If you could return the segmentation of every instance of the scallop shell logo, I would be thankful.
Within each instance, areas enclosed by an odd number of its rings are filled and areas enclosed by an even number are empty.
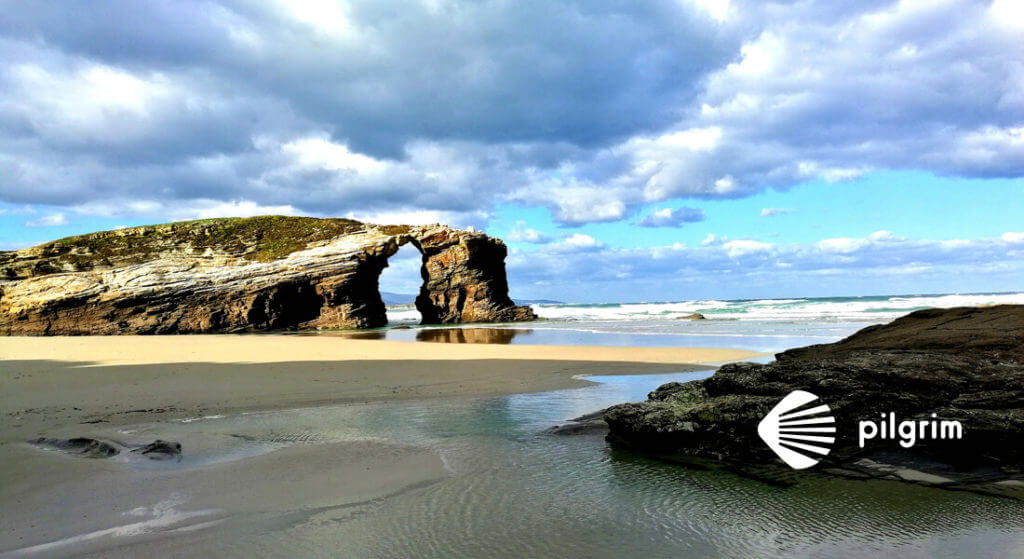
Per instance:
[[[830,452],[830,447],[835,441],[835,419],[830,414],[830,408],[824,404],[808,408],[807,405],[819,399],[816,395],[799,389],[789,394],[766,415],[758,425],[758,435],[786,464],[795,469],[805,469],[815,465]]]

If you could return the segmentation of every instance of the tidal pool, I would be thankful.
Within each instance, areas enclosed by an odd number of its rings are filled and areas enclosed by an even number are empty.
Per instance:
[[[911,557],[1024,556],[1024,502],[889,482],[837,479],[810,474],[794,476],[792,486],[779,487],[720,470],[689,469],[609,447],[601,436],[553,436],[543,430],[567,419],[617,403],[644,399],[649,391],[666,382],[704,379],[710,372],[593,377],[598,384],[583,388],[502,397],[334,406],[247,414],[143,425],[125,436],[159,437],[183,442],[187,452],[181,463],[126,463],[125,468],[204,468],[269,452],[287,446],[370,440],[429,448],[441,455],[449,475],[438,481],[354,507],[262,524],[242,537],[211,538],[202,545],[210,555],[263,556],[424,557],[853,557],[906,556]],[[359,483],[358,479],[338,479],[337,483]]]

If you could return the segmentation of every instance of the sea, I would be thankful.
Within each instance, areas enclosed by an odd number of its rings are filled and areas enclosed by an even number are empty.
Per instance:
[[[931,558],[1024,557],[1024,501],[920,486],[891,481],[846,479],[795,471],[786,484],[767,483],[726,470],[686,468],[608,445],[601,434],[569,436],[550,434],[547,429],[570,418],[620,402],[643,400],[649,391],[667,382],[688,382],[709,377],[711,371],[657,374],[593,376],[593,385],[579,388],[493,397],[445,398],[407,402],[353,404],[216,416],[135,426],[147,436],[188,442],[187,457],[169,467],[193,471],[197,475],[281,449],[286,445],[372,440],[430,449],[441,457],[448,474],[441,480],[379,499],[275,517],[267,513],[242,514],[204,534],[202,518],[172,526],[167,532],[200,530],[185,554],[206,557],[552,558],[877,558],[884,557]],[[124,547],[117,556],[139,556],[138,548]],[[176,539],[148,547],[175,550]],[[333,483],[358,485],[361,480],[338,478]]]
[[[1024,557],[1024,501],[889,481],[835,478],[810,471],[794,472],[785,484],[768,483],[723,469],[685,467],[609,445],[601,433],[567,436],[550,434],[550,427],[617,403],[644,400],[648,392],[667,382],[692,382],[715,374],[712,370],[638,375],[626,368],[620,374],[588,377],[592,384],[572,389],[488,397],[451,397],[411,401],[350,403],[298,409],[219,414],[131,426],[133,435],[181,442],[187,450],[182,460],[125,477],[125,483],[146,487],[181,469],[200,479],[290,446],[367,440],[428,449],[440,456],[447,474],[441,479],[373,500],[280,512],[272,505],[234,512],[222,523],[208,522],[187,501],[153,521],[153,532],[136,528],[147,503],[125,503],[128,526],[112,530],[104,550],[92,556],[300,557],[461,558],[505,558],[682,557],[735,558]],[[867,325],[887,322],[916,309],[1024,302],[1024,293],[995,293],[592,304],[534,304],[541,319],[533,323],[439,328],[420,326],[414,308],[392,308],[390,327],[347,335],[430,342],[732,347],[771,352],[802,345],[835,341]],[[43,553],[15,550],[10,556],[59,556],[75,554],[81,536],[47,544]],[[82,426],[78,434],[114,438],[129,432],[101,424]],[[326,481],[358,487],[363,481],[357,476]],[[287,483],[286,473],[265,483]],[[693,312],[705,316],[704,321],[685,318]]]
[[[673,301],[669,302],[531,304],[540,320],[528,323],[452,327],[418,326],[420,315],[412,305],[397,306],[388,308],[389,328],[355,334],[362,337],[411,341],[561,345],[629,346],[648,347],[717,347],[746,349],[761,352],[776,352],[795,347],[837,341],[867,326],[889,322],[900,316],[920,309],[1005,304],[1024,304],[1024,292],[1002,293],[898,295],[847,297]],[[704,316],[704,321],[686,318],[696,313]]]
[[[326,408],[270,415],[269,421],[291,424],[316,412],[316,425],[337,425],[386,440],[428,446],[441,454],[452,473],[446,480],[373,509],[355,520],[294,534],[299,541],[324,543],[356,556],[405,557],[921,557],[1024,557],[1024,503],[1016,500],[911,485],[898,482],[839,479],[810,472],[794,475],[791,485],[777,486],[722,470],[690,469],[610,446],[599,436],[549,436],[548,427],[616,403],[644,400],[649,391],[669,381],[686,382],[708,377],[713,371],[649,375],[594,376],[590,387],[488,398]],[[688,347],[732,347],[767,352],[839,340],[869,325],[885,323],[919,309],[1024,303],[1024,293],[997,293],[582,304],[532,304],[540,320],[530,323],[456,327],[418,326],[419,314],[411,307],[389,309],[390,327],[360,335],[425,342]],[[273,552],[289,553],[293,549],[284,545]],[[698,312],[705,320],[687,318]]]

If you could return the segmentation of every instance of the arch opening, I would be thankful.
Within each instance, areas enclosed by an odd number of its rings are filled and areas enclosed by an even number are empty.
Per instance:
[[[386,264],[379,277],[378,284],[378,291],[385,306],[388,326],[413,325],[422,323],[422,315],[415,305],[415,301],[424,284],[422,270],[424,256],[414,242],[407,242],[401,246],[397,252],[388,258]]]

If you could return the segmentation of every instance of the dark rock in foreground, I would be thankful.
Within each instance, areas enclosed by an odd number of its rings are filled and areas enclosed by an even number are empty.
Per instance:
[[[423,254],[421,291],[414,301],[426,324],[523,321],[536,318],[530,307],[516,306],[509,297],[504,262],[507,250],[503,242],[479,232],[440,226],[379,226],[350,220],[278,216],[202,220],[123,229],[67,238],[19,251],[0,251],[0,334],[58,335],[71,334],[152,334],[230,332],[295,328],[366,328],[386,325],[386,309],[378,289],[378,278],[390,257],[409,242]]]
[[[795,349],[778,354],[775,362],[765,365],[746,363],[724,365],[710,378],[696,382],[665,384],[650,394],[647,402],[612,406],[603,415],[610,428],[608,439],[615,444],[641,449],[673,460],[710,459],[744,469],[783,464],[757,435],[758,423],[781,399],[794,390],[809,391],[830,407],[837,425],[836,442],[827,457],[812,470],[861,477],[888,478],[927,484],[966,487],[1003,480],[995,491],[1024,495],[1020,482],[1024,465],[1024,305],[1004,305],[984,308],[960,308],[917,311],[886,325],[869,327],[837,343]],[[918,439],[909,449],[899,445],[899,440],[869,440],[859,446],[859,421],[877,421],[890,412],[900,420],[957,420],[964,426],[964,437],[959,440]]]
[[[157,460],[180,459],[182,452],[182,446],[179,442],[166,441],[158,439],[151,443],[133,450],[130,452],[141,454],[151,459]]]
[[[599,410],[599,411],[586,414],[569,420],[562,424],[556,425],[545,430],[546,434],[566,436],[581,435],[606,434],[608,429],[603,417],[605,410]]]
[[[118,455],[120,451],[114,446],[108,443],[91,438],[81,437],[66,439],[39,437],[28,442],[31,444],[43,448],[62,451],[69,454],[89,458],[106,458]]]
[[[125,447],[124,443],[114,443],[86,437],[77,437],[68,439],[41,437],[27,442],[31,444],[44,449],[61,451],[70,455],[88,458],[108,458],[119,455],[122,448],[133,454],[137,454],[153,460],[180,459],[182,454],[182,446],[179,442],[157,440],[145,445],[133,448]]]

